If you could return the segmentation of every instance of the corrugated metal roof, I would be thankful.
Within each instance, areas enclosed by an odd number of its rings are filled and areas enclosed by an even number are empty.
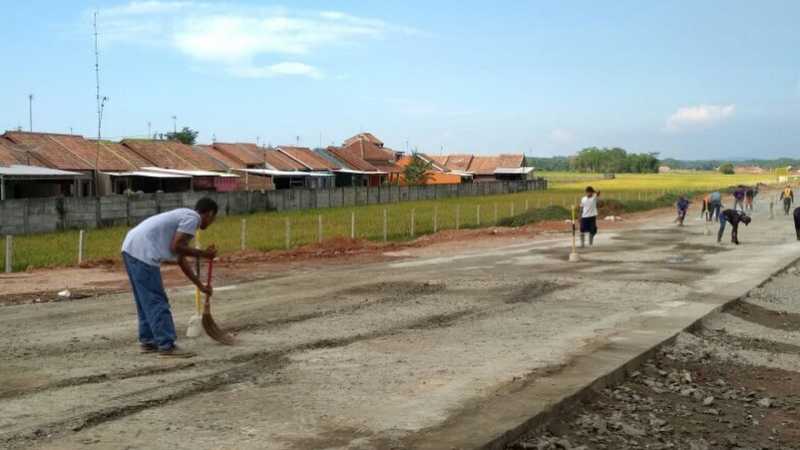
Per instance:
[[[247,166],[260,165],[264,165],[263,150],[255,144],[249,143],[221,143],[217,142],[211,147],[224,154],[228,157],[238,161],[243,165]]]
[[[267,164],[277,170],[287,171],[302,170],[308,170],[305,166],[282,153],[276,150],[265,150],[264,157]]]
[[[276,149],[293,159],[299,162],[309,169],[315,171],[331,170],[340,168],[339,166],[331,162],[307,148],[303,147],[280,146]]]
[[[377,171],[377,169],[371,164],[357,155],[353,152],[345,150],[341,148],[329,147],[325,150],[334,157],[341,161],[352,169],[366,171]]]
[[[13,142],[19,144],[29,146],[31,152],[36,155],[39,160],[49,167],[64,170],[94,170],[93,159],[91,162],[74,154],[66,147],[52,138],[56,137],[69,138],[80,138],[80,136],[24,132],[18,131],[7,131],[4,136]]]
[[[217,172],[212,171],[198,170],[189,170],[167,169],[156,167],[144,167],[143,170],[152,172],[165,173],[184,175],[199,177],[238,177],[237,175]]]
[[[144,171],[132,171],[130,172],[110,172],[105,174],[112,176],[125,176],[144,177],[149,178],[172,179],[184,179],[193,178],[189,175],[183,175],[171,173],[154,172]]]
[[[9,166],[0,166],[0,175],[7,176],[17,176],[56,177],[67,177],[72,178],[84,176],[84,175],[80,173],[42,167],[23,165],[11,165]]]

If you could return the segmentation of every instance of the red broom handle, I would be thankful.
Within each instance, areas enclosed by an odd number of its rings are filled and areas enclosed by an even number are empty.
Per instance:
[[[213,263],[213,258],[209,259],[208,266],[207,285],[207,286],[211,286],[212,279]]]

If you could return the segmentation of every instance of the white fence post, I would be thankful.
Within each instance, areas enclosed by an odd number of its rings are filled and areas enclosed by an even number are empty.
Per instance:
[[[529,211],[529,201],[527,198],[525,201],[525,210],[526,212]]]
[[[285,245],[287,251],[291,248],[291,228],[290,219],[287,217],[285,220]]]
[[[481,206],[479,203],[476,208],[476,224],[479,228],[481,224],[481,215],[480,210]]]
[[[388,239],[388,210],[384,208],[383,211],[383,240],[385,243]]]
[[[78,265],[81,265],[83,261],[84,257],[85,230],[80,230],[79,232],[78,247]]]
[[[497,203],[494,203],[494,225],[497,225],[498,219],[498,207]]]
[[[510,215],[513,217],[515,214],[515,206],[513,201],[512,200],[510,207]]]
[[[355,223],[355,211],[351,211],[351,239],[355,239],[356,234]]]
[[[438,230],[438,205],[434,205],[433,220],[433,233],[436,233]]]
[[[241,219],[240,242],[241,250],[245,250],[246,248],[247,235],[245,234],[247,233],[246,228],[246,219]]]
[[[456,230],[459,230],[460,228],[460,205],[456,205],[456,215],[455,219],[456,223]]]
[[[322,243],[323,241],[323,227],[322,214],[318,215],[318,231],[317,229],[318,235],[318,243]]]
[[[5,273],[12,273],[13,251],[13,235],[6,235],[5,240]]]
[[[413,208],[411,209],[410,218],[410,236],[413,238],[415,235],[415,209]]]

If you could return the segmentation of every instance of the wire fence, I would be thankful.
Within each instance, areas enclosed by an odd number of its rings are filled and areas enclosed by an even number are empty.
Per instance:
[[[337,208],[262,213],[221,217],[204,233],[203,245],[214,243],[222,254],[243,250],[266,251],[291,249],[336,238],[350,238],[377,241],[403,241],[440,231],[493,226],[504,219],[535,210],[556,206],[568,209],[579,202],[582,193],[577,190],[536,191],[496,196],[451,198],[433,201],[422,201]],[[68,230],[52,233],[6,237],[4,245],[0,246],[0,261],[4,261],[6,271],[18,271],[44,267],[73,266],[81,263],[119,260],[121,244],[129,228],[125,226],[91,230]],[[624,203],[634,200],[645,202],[654,200],[667,194],[683,193],[686,189],[620,190],[603,191],[603,198],[617,200]]]

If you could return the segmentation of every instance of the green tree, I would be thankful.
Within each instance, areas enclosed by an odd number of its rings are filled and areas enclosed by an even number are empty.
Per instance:
[[[732,163],[725,163],[719,166],[719,172],[723,174],[730,175],[734,174],[735,173],[734,166]]]
[[[408,185],[422,185],[426,184],[429,176],[428,172],[433,168],[433,163],[421,157],[416,152],[412,154],[411,161],[406,166],[403,173],[405,180]]]
[[[183,127],[180,131],[167,133],[166,136],[168,140],[178,141],[184,144],[189,145],[194,145],[199,132],[192,129],[188,127]]]

